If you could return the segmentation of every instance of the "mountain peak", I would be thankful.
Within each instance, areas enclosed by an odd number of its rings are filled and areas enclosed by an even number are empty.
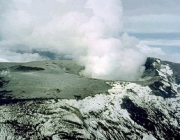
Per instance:
[[[79,75],[79,71],[84,68],[79,66],[75,62],[71,61],[46,61],[21,64],[9,63],[4,63],[0,65],[1,74],[0,79],[0,97],[1,103],[0,108],[1,112],[0,119],[0,139],[41,139],[50,139],[54,140],[67,139],[101,139],[106,140],[110,139],[115,140],[119,139],[122,140],[134,139],[141,140],[159,140],[170,139],[179,140],[180,136],[180,110],[179,75],[178,70],[180,65],[178,64],[167,62],[154,58],[148,58],[145,65],[146,69],[142,77],[139,81],[109,81],[87,78]]]

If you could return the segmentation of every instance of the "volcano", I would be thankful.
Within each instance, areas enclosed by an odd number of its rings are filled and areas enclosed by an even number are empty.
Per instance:
[[[75,62],[70,60],[53,60],[22,63],[14,63],[0,62],[0,140],[24,140],[28,139],[35,140],[59,140],[63,139],[100,140],[173,140],[180,140],[180,64],[165,61],[155,58],[148,58],[145,65],[146,68],[141,78],[136,81],[117,81],[96,79],[84,77],[80,74],[84,67],[80,66]]]

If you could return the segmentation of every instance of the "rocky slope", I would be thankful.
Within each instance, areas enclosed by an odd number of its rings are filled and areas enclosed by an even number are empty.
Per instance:
[[[4,69],[5,68],[1,64],[0,91],[1,104],[0,109],[0,140],[25,140],[29,139],[34,140],[58,140],[65,139],[114,140],[180,140],[180,96],[179,73],[180,65],[167,62],[163,62],[158,59],[148,58],[146,65],[146,69],[142,78],[135,82],[111,81],[107,81],[103,84],[105,81],[89,79],[85,78],[83,82],[87,83],[82,85],[73,93],[75,86],[69,87],[64,83],[68,82],[65,80],[57,85],[52,87],[52,89],[62,89],[71,93],[68,99],[59,99],[62,95],[56,90],[56,96],[51,96],[53,90],[49,90],[50,97],[42,98],[44,94],[44,90],[37,88],[42,84],[41,81],[36,82],[37,86],[31,87],[31,91],[24,96],[20,96],[28,91],[28,87],[23,88],[24,93],[17,89],[26,85],[16,82],[24,77],[16,78],[16,74],[20,75],[25,72],[26,75],[33,71],[33,75],[41,75],[46,76],[45,72],[49,74],[47,66],[37,65],[31,64],[29,69],[26,63],[26,67],[20,67],[14,64],[8,64],[7,69],[11,69],[9,71]],[[65,71],[69,65],[61,64],[56,61],[57,74],[61,71],[62,75],[70,78],[78,77],[78,72],[81,68],[76,66],[74,70],[73,67],[69,68],[70,72]],[[76,87],[79,83],[70,80]],[[43,81],[43,85],[52,85]],[[94,89],[99,89],[95,92],[91,93]],[[17,83],[17,86],[14,91],[15,83]],[[67,86],[70,90],[65,90]],[[83,95],[83,90],[87,94]],[[81,94],[81,96],[79,96],[78,90]],[[43,73],[39,72],[41,71],[46,71]],[[51,77],[51,73],[47,79]],[[33,95],[29,95],[32,91]],[[96,82],[96,83],[90,81],[92,80]],[[52,79],[49,80],[53,83]]]

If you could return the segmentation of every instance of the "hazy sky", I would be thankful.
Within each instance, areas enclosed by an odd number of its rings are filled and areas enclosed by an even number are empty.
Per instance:
[[[117,78],[112,74],[116,73],[120,76],[125,75],[120,79],[126,79],[127,75],[131,75],[130,79],[136,79],[143,71],[143,65],[147,57],[156,57],[161,59],[180,63],[180,0],[94,0],[0,0],[0,61],[29,61],[47,59],[73,59],[77,60],[86,67],[84,73],[90,77],[95,77],[104,78],[102,77]]]
[[[164,52],[171,55],[165,56],[163,57],[167,57],[170,61],[180,62],[180,55],[179,57],[180,51],[180,1],[178,0],[126,0],[122,0],[123,10],[124,11],[123,16],[124,27],[123,30],[134,36],[135,36],[141,40],[140,42],[146,44],[151,47],[156,48],[154,47],[159,48]],[[159,57],[163,59],[160,55]]]
[[[124,29],[125,31],[134,32],[143,32],[147,33],[151,32],[155,33],[160,32],[168,32],[166,33],[173,32],[180,32],[180,1],[178,0],[130,0],[122,0],[122,2],[124,10]]]

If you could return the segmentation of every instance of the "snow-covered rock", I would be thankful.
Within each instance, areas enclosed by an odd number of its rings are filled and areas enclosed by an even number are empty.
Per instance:
[[[5,103],[1,103],[0,110],[0,140],[23,140],[30,139],[35,140],[39,139],[44,140],[78,139],[101,140],[180,140],[180,96],[179,89],[180,85],[176,81],[175,72],[168,63],[165,63],[158,59],[148,58],[146,65],[146,70],[142,78],[138,81],[134,82],[112,81],[105,82],[111,87],[107,93],[101,93],[78,100],[74,99],[54,99],[14,100]],[[5,83],[5,81],[2,77],[0,83]]]

